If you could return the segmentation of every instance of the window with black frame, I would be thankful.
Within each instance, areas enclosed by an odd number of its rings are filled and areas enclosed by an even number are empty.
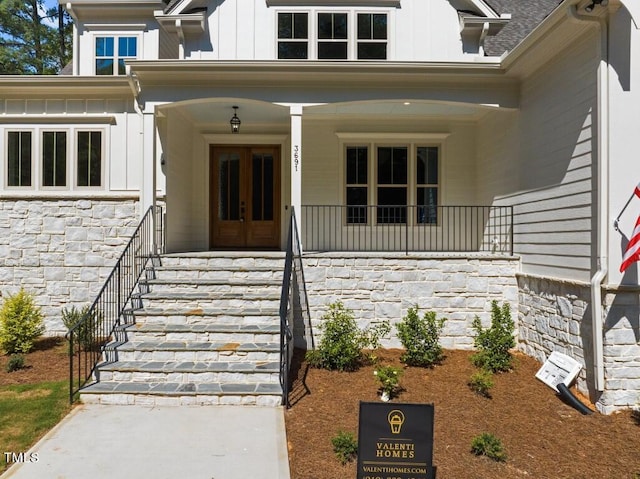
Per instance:
[[[437,146],[417,147],[417,179],[416,183],[417,187],[416,194],[417,203],[416,224],[437,224],[438,218],[438,164],[439,150]]]
[[[398,223],[407,223],[407,210],[408,148],[404,147],[377,147],[377,223],[381,224]]]
[[[367,206],[368,202],[368,148],[365,146],[354,146],[346,148],[346,193],[347,215],[347,224],[366,224],[368,221]]]

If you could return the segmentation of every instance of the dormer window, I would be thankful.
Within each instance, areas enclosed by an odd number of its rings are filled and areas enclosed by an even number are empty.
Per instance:
[[[357,58],[367,60],[383,60],[387,58],[387,14],[358,13],[357,18]]]
[[[95,50],[95,71],[96,75],[126,75],[125,60],[130,59],[135,59],[137,56],[137,37],[133,36],[102,36],[96,37]]]
[[[317,55],[318,59],[348,59],[348,22],[346,13],[318,13],[317,28],[318,32]]]

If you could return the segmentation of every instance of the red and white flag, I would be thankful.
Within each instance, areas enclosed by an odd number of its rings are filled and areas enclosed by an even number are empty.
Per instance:
[[[624,272],[629,265],[640,260],[640,215],[636,222],[636,224],[624,254],[620,268],[620,272]],[[634,190],[634,194],[640,198],[640,182]]]

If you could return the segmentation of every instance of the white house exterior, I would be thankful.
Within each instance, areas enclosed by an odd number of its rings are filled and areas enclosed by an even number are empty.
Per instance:
[[[543,361],[554,349],[578,359],[585,366],[578,383],[604,413],[640,404],[640,288],[635,264],[622,274],[617,271],[640,207],[637,197],[621,215],[617,232],[612,226],[640,179],[640,168],[634,155],[637,125],[633,114],[640,106],[640,14],[632,0],[522,2],[503,0],[171,0],[60,0],[74,20],[72,75],[49,77],[0,77],[0,276],[5,294],[23,286],[35,294],[49,318],[49,331],[61,332],[60,307],[90,302],[146,209],[158,203],[165,206],[167,252],[285,248],[290,207],[298,217],[313,317],[317,319],[325,302],[341,297],[366,321],[401,317],[414,302],[449,316],[445,346],[471,347],[470,322],[476,313],[487,319],[490,300],[509,301],[517,313],[519,348]],[[234,113],[241,121],[238,134],[230,131]]]

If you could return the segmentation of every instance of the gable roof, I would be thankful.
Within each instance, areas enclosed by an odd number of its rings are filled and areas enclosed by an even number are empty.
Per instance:
[[[500,56],[507,51],[511,50],[521,41],[553,11],[563,0],[538,0],[532,1],[528,0],[524,1],[520,0],[484,0],[495,10],[501,14],[511,14],[511,20],[497,35],[493,36],[487,37],[485,41],[485,53],[490,56]]]

